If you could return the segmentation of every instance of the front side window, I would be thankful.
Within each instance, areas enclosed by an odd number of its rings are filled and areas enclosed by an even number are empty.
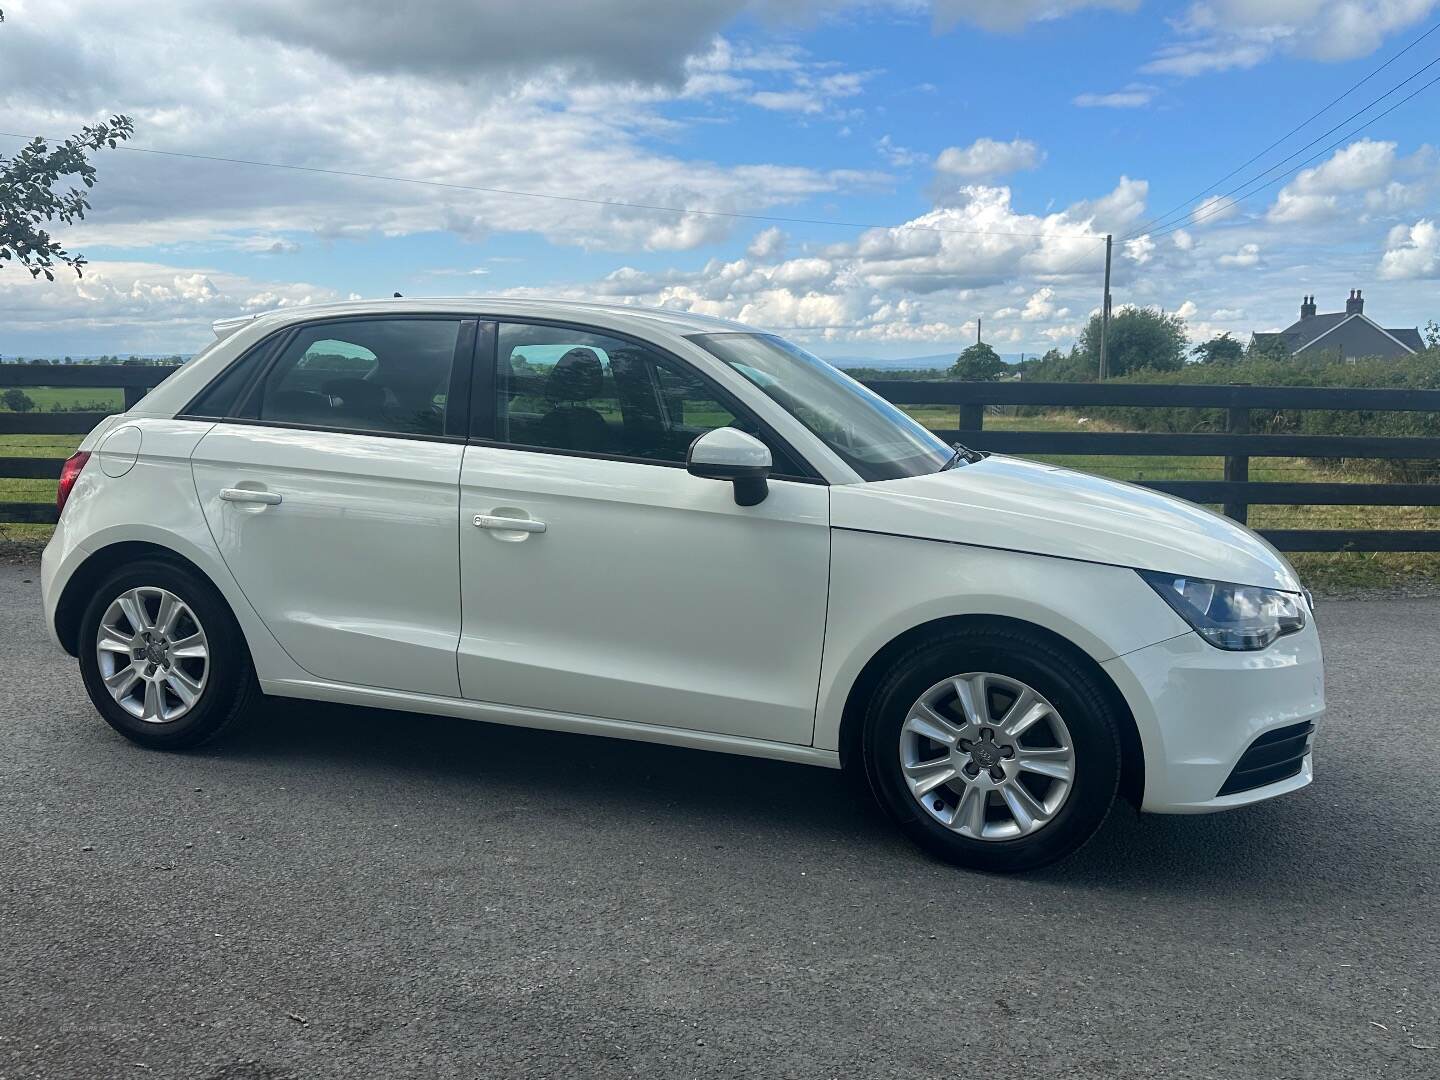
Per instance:
[[[694,335],[690,339],[730,366],[795,417],[866,481],[886,480],[937,472],[952,458],[952,450],[941,439],[899,409],[823,361],[790,342],[773,335],[737,332]]]
[[[437,436],[444,433],[451,377],[461,322],[447,319],[382,319],[371,321],[348,321],[302,327],[287,343],[250,402],[251,415],[258,420],[355,431]]]
[[[565,327],[501,323],[498,331],[496,360],[494,438],[509,445],[682,464],[691,443],[701,434],[718,427],[735,426],[751,430],[697,373],[645,346],[599,333]],[[795,473],[794,466],[773,447],[777,473]]]

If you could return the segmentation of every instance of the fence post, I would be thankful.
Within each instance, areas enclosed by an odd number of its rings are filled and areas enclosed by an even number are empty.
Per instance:
[[[967,403],[961,405],[959,409],[959,428],[963,431],[979,431],[983,429],[984,415],[984,404]]]
[[[124,409],[128,410],[135,406],[148,392],[148,388],[141,386],[125,386],[123,390]]]
[[[1228,482],[1249,482],[1249,456],[1242,454],[1227,454],[1224,460],[1224,480]],[[1244,435],[1250,433],[1250,409],[1243,407],[1230,407],[1227,411],[1226,434]],[[1240,498],[1224,501],[1223,514],[1245,525],[1248,520],[1248,502]]]

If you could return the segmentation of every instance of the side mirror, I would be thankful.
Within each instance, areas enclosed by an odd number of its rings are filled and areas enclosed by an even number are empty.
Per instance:
[[[687,454],[687,469],[693,476],[733,482],[735,503],[741,506],[752,506],[763,502],[768,495],[767,477],[773,466],[772,456],[767,446],[756,438],[738,429],[726,427],[714,429],[698,437],[691,445]]]

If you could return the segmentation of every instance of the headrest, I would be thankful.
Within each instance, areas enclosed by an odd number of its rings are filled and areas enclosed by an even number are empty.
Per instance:
[[[563,354],[553,368],[546,382],[545,393],[547,401],[551,403],[583,401],[599,397],[603,390],[603,374],[601,362],[597,353],[592,349],[585,347],[576,347]]]
[[[384,405],[385,395],[383,388],[373,383],[354,378],[341,378],[328,381],[321,386],[322,392],[334,399],[338,399],[337,407],[346,413],[357,415],[368,415],[378,413]]]

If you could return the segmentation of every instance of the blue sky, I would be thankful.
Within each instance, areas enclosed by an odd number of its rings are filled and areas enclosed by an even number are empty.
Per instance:
[[[13,268],[0,270],[0,355],[191,351],[205,342],[213,319],[278,306],[359,296],[536,293],[691,308],[775,328],[827,356],[890,358],[952,351],[973,340],[978,317],[990,342],[1006,354],[1068,346],[1100,298],[1101,236],[1116,234],[1115,302],[1158,305],[1186,316],[1194,338],[1284,327],[1307,292],[1331,311],[1357,286],[1382,324],[1413,327],[1440,316],[1440,155],[1433,146],[1438,85],[1292,174],[1289,170],[1440,72],[1440,64],[1271,174],[1282,181],[1237,204],[1189,201],[1435,25],[1436,0],[1214,0],[1184,4],[1074,0],[753,0],[533,0],[522,8],[492,0],[441,0],[403,10],[376,0],[236,0],[224,6],[161,0],[143,17],[97,0],[8,0],[0,38],[0,130],[58,135],[114,110],[135,116],[137,147],[585,198],[855,223],[873,228],[688,216],[125,152],[103,154],[90,219],[60,234],[92,260],[84,279],[33,282]],[[1438,31],[1217,192],[1257,175],[1440,56]],[[0,136],[0,155],[21,144]]]

